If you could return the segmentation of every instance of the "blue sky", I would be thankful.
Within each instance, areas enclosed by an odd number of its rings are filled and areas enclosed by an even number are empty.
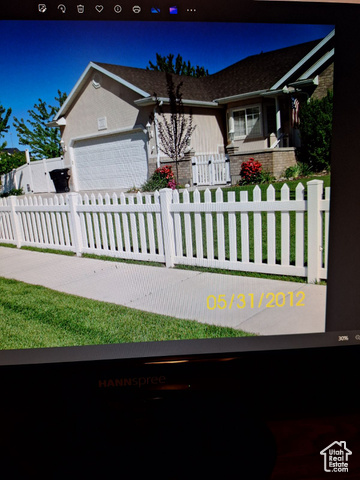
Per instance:
[[[94,61],[145,68],[150,60],[155,61],[156,52],[164,55],[180,53],[185,61],[190,60],[192,64],[203,66],[212,74],[250,55],[325,37],[332,30],[332,26],[316,25],[288,25],[220,23],[160,22],[46,21],[0,21],[2,38],[6,39],[0,57],[1,86],[0,93],[0,104],[7,108],[12,108],[13,116],[27,119],[27,112],[40,98],[52,105],[58,89],[64,92],[69,93],[89,62]],[[10,147],[26,148],[19,145],[15,129],[11,126],[10,133],[4,137]]]

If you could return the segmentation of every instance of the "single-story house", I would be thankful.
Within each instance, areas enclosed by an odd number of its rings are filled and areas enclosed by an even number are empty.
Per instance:
[[[175,85],[182,82],[182,96],[187,115],[191,112],[195,129],[187,152],[180,164],[178,180],[182,183],[192,183],[191,159],[196,155],[215,154],[226,154],[230,160],[230,169],[232,181],[238,179],[241,163],[251,157],[260,161],[264,168],[279,177],[287,166],[295,164],[295,149],[300,143],[297,121],[298,106],[312,97],[320,98],[333,88],[333,72],[335,31],[325,38],[248,57],[216,73],[199,78],[172,75]],[[156,125],[159,118],[157,98],[162,104],[162,108],[165,113],[169,106],[165,73],[144,69],[94,62],[90,62],[63,105],[50,125],[60,128],[65,166],[71,168],[71,189],[77,191],[139,186],[145,182],[157,167],[172,162],[160,151]]]

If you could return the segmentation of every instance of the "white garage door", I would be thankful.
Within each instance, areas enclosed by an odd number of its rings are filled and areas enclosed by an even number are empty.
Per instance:
[[[78,180],[79,190],[88,190],[109,189],[139,187],[147,180],[147,174],[148,170],[146,148],[146,138],[144,132],[135,132],[133,133],[120,134],[78,141],[74,145],[74,151],[75,163]]]

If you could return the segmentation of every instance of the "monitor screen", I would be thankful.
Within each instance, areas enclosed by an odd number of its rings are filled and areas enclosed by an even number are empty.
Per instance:
[[[356,187],[350,183],[359,167],[355,165],[356,129],[344,125],[358,126],[358,117],[347,101],[357,102],[358,93],[347,90],[345,76],[358,74],[355,60],[349,58],[349,34],[339,18],[340,5],[323,6],[261,2],[230,3],[226,10],[206,2],[182,2],[172,6],[163,3],[134,5],[29,3],[23,10],[9,4],[1,22],[3,37],[10,39],[1,55],[0,140],[1,195],[0,202],[0,263],[1,299],[0,360],[2,364],[44,363],[117,358],[167,357],[357,344],[360,340],[356,299],[356,273],[359,260],[354,248],[359,225],[358,216],[348,205],[356,205]]]

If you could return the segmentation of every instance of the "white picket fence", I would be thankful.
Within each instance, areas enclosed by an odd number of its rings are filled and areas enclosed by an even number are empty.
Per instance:
[[[214,199],[210,190],[205,190],[203,199],[197,189],[193,194],[165,189],[153,194],[91,196],[74,193],[47,198],[37,197],[12,197],[0,199],[0,242],[13,244],[73,251],[78,255],[89,253],[136,260],[160,262],[171,268],[177,264],[306,277],[311,282],[327,278],[327,264],[330,188],[326,188],[323,199],[323,181],[315,180],[307,183],[307,200],[304,186],[299,183],[295,193],[295,199],[290,199],[289,186],[283,185],[280,199],[275,201],[275,189],[270,185],[266,192],[266,199],[262,199],[260,187],[254,187],[252,202],[248,200],[248,192],[242,190],[238,199],[233,191],[228,192],[226,202],[223,191],[219,188]]]
[[[230,170],[230,161],[228,155],[214,154],[209,155],[199,155],[195,157],[192,157],[193,183],[195,186],[210,185],[225,185],[231,183]]]

